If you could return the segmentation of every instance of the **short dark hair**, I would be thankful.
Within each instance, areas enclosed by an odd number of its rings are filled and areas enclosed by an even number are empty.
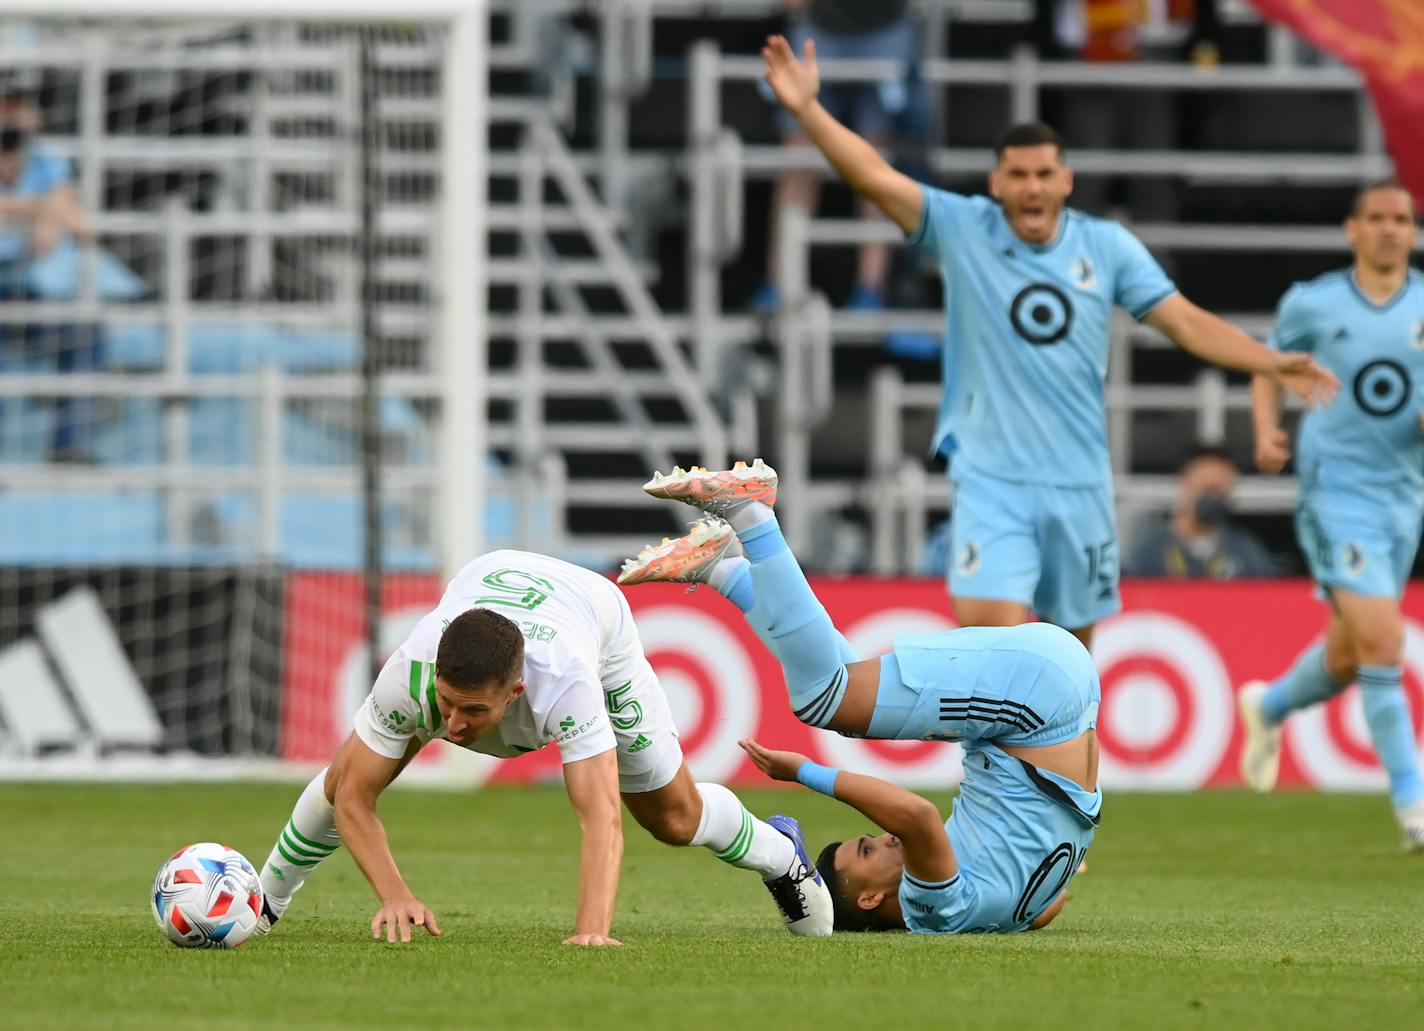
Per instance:
[[[460,614],[446,626],[440,639],[436,660],[436,674],[455,688],[480,688],[491,684],[504,685],[517,680],[522,673],[524,654],[524,639],[518,626],[508,618],[489,609],[474,608]]]
[[[996,159],[1002,158],[1005,150],[1012,147],[1018,147],[1048,145],[1055,147],[1061,159],[1066,152],[1066,142],[1058,131],[1042,122],[1015,123],[1002,132],[995,142],[994,151]]]
[[[894,930],[896,925],[874,910],[862,909],[851,896],[851,888],[835,865],[836,852],[844,842],[836,841],[825,846],[819,854],[816,867],[831,896],[833,905],[833,931],[844,932],[870,932]]]
[[[1355,194],[1351,204],[1350,213],[1351,217],[1359,216],[1365,197],[1378,190],[1395,190],[1405,193],[1410,199],[1412,214],[1415,210],[1414,194],[1398,179],[1393,177],[1387,177],[1367,183],[1360,188]]]

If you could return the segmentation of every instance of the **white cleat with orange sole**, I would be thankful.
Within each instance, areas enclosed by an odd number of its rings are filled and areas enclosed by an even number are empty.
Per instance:
[[[665,538],[661,544],[647,546],[635,557],[625,561],[617,579],[618,584],[629,585],[651,582],[667,582],[696,584],[708,582],[712,572],[722,559],[742,555],[741,546],[732,527],[721,519],[707,517],[695,523],[688,534],[674,540]]]
[[[758,458],[751,465],[738,461],[731,470],[711,471],[698,466],[686,471],[678,467],[666,476],[657,471],[642,488],[653,497],[684,502],[721,519],[726,519],[749,503],[760,502],[770,507],[775,505],[778,479],[776,471]]]

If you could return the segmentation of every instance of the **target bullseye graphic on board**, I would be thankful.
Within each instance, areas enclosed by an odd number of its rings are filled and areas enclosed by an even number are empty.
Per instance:
[[[723,781],[731,778],[745,758],[737,743],[741,738],[755,735],[762,711],[758,675],[742,643],[719,620],[688,607],[656,606],[638,610],[637,623],[640,640],[668,699],[688,766],[699,780]]]
[[[1093,653],[1100,672],[1102,696],[1097,727],[1100,747],[1100,781],[1105,788],[1116,787],[1191,789],[1206,783],[1221,763],[1231,740],[1235,715],[1231,680],[1215,647],[1201,632],[1182,620],[1164,613],[1143,612],[1120,615],[1103,623],[1095,635]]]

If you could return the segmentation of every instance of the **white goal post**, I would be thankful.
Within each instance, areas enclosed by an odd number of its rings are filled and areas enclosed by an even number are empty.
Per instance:
[[[16,243],[0,257],[0,527],[11,539],[0,569],[0,778],[154,779],[299,775],[316,759],[311,742],[340,723],[369,661],[351,615],[360,535],[355,454],[375,455],[387,487],[366,509],[399,511],[401,521],[375,546],[403,557],[366,563],[398,582],[378,648],[388,650],[417,602],[406,580],[442,581],[486,547],[490,487],[487,360],[490,0],[9,0],[0,11],[0,121],[12,152],[20,106],[57,112],[56,126],[24,129],[21,162],[61,156],[96,232],[68,229],[82,245],[66,288],[49,297],[28,284],[40,260]],[[41,617],[96,589],[91,637],[122,644],[103,653],[126,682],[141,683],[139,716],[162,724],[161,745],[119,742],[86,713],[55,651],[65,640],[41,633]],[[376,310],[397,329],[370,322],[381,408],[359,415],[362,310]],[[102,324],[108,364],[65,367],[66,333]],[[453,756],[412,769],[416,780],[478,782],[485,766]],[[104,436],[78,460],[58,445],[60,426],[83,419]],[[297,755],[278,741],[310,714],[321,729]],[[345,680],[334,696],[317,695],[310,669],[326,662]],[[101,280],[107,260],[136,286],[116,304]],[[19,223],[5,209],[0,237],[39,239],[39,221]],[[365,266],[383,271],[356,281],[356,237],[368,242]],[[294,645],[293,617],[324,639]],[[56,729],[79,725],[78,748],[66,750]],[[316,546],[295,557],[285,545],[296,535]],[[338,511],[303,499],[341,494]],[[34,702],[21,688],[38,678],[45,698]],[[371,165],[353,160],[362,133]],[[37,714],[26,723],[12,717],[22,703]],[[158,93],[143,77],[172,74]],[[284,114],[258,118],[270,101]],[[200,121],[244,126],[218,132]],[[23,196],[11,179],[0,194]],[[308,672],[290,672],[294,653]]]

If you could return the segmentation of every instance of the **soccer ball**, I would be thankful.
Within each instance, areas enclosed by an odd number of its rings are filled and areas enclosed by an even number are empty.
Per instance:
[[[247,859],[238,852],[221,844],[206,842],[187,846],[175,853],[160,868],[153,885],[152,910],[156,923],[174,944],[187,948],[237,948],[254,932],[262,912],[263,892],[257,873]]]

